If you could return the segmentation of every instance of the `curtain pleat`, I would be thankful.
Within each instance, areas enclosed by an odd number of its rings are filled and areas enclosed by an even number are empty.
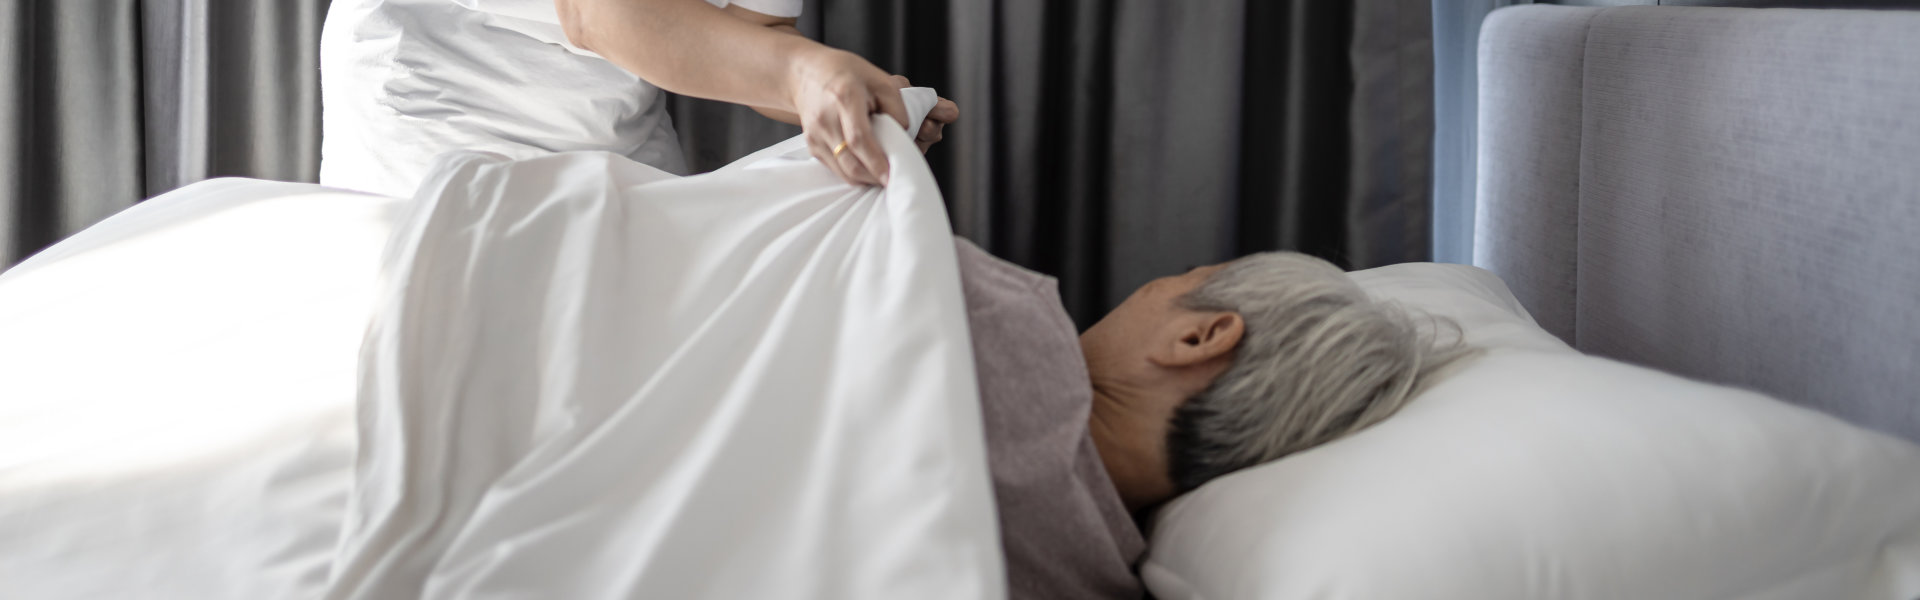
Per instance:
[[[11,0],[0,5],[0,125],[0,255],[0,267],[9,266],[51,244],[145,198],[211,177],[238,176],[312,182],[317,175],[319,135],[318,36],[328,0]]]
[[[1084,327],[1148,279],[1266,249],[1297,249],[1354,269],[1429,258],[1432,136],[1432,59],[1429,5],[1421,1],[1223,0],[1184,2],[1146,0],[812,0],[802,31],[939,90],[960,104],[963,118],[927,156],[940,180],[956,230],[1000,256],[1057,277],[1068,309]],[[798,130],[741,123],[761,119],[744,111],[725,112],[704,101],[676,98],[672,107],[694,170],[708,170]]]
[[[319,137],[318,39],[327,6],[327,0],[251,0],[244,2],[208,0],[148,0],[143,6],[147,197],[212,177],[241,176],[290,181],[316,181]]]
[[[1165,2],[1157,0],[1120,1],[1115,23],[1113,90],[1107,101],[1111,104],[1109,162],[1105,259],[1100,266],[1107,281],[1096,298],[1105,302],[1080,306],[1084,310],[1102,310],[1153,278],[1224,260],[1235,254],[1241,142],[1245,130],[1242,115],[1266,100],[1244,98],[1241,92],[1246,76],[1246,5],[1239,2]]]
[[[140,200],[143,190],[141,139],[139,2],[135,0],[12,0],[0,3],[0,38],[5,54],[0,56],[0,267],[7,266]]]
[[[1348,52],[1353,89],[1346,114],[1347,164],[1343,174],[1346,200],[1342,214],[1344,265],[1373,266],[1431,258],[1431,192],[1434,119],[1433,102],[1434,68],[1431,15],[1425,3],[1405,3],[1391,11],[1369,2],[1356,3]]]

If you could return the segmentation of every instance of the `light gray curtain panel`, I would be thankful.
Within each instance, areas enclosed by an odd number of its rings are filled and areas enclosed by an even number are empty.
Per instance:
[[[927,156],[943,187],[957,231],[1003,257],[1059,278],[1063,299],[1083,327],[1150,278],[1256,251],[1292,248],[1358,268],[1429,258],[1433,114],[1431,13],[1426,0],[1229,0],[821,0],[810,3],[801,28],[820,40],[861,53],[879,66],[939,89],[961,106],[962,119]],[[694,169],[707,170],[796,130],[767,125],[746,111],[677,97],[672,108]]]
[[[1226,0],[811,0],[801,29],[941,91],[961,105],[963,119],[930,154],[958,230],[998,254],[1059,278],[1069,309],[1084,326],[1152,277],[1257,251],[1294,248],[1355,268],[1428,258],[1433,94],[1430,12],[1424,1]],[[326,0],[9,0],[0,11],[6,50],[0,57],[0,125],[8,142],[0,157],[0,268],[139,200],[208,177],[232,175],[312,181],[318,149],[317,39]],[[733,106],[676,98],[673,115],[695,168],[711,168],[798,131]]]
[[[0,263],[5,267],[144,198],[214,176],[242,176],[313,182],[318,167],[318,36],[327,0],[6,0],[0,5]]]

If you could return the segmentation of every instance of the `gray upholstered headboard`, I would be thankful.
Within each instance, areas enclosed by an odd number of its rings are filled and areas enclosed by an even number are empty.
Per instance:
[[[1751,388],[1920,441],[1920,12],[1712,8],[1520,6],[1497,11],[1484,23],[1479,52],[1479,150],[1474,263],[1500,274],[1543,326],[1583,350],[1706,380]]]

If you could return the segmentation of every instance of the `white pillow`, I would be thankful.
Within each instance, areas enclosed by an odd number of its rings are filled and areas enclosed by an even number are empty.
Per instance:
[[[1458,320],[1469,342],[1488,349],[1391,419],[1349,438],[1216,480],[1166,506],[1155,518],[1142,576],[1158,598],[1472,599],[1631,598],[1843,598],[1908,600],[1920,597],[1920,447],[1744,390],[1706,384],[1574,352],[1535,325],[1496,277],[1474,267],[1414,263],[1354,274],[1376,296]]]

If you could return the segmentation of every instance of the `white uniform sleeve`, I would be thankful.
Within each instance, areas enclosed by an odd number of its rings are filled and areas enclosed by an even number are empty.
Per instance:
[[[800,16],[803,10],[804,0],[732,0],[730,3],[753,11],[772,16],[787,18]],[[727,0],[707,0],[723,7],[729,3]]]
[[[523,20],[554,25],[559,25],[559,20],[554,2],[550,0],[452,0],[453,3],[468,9]]]

